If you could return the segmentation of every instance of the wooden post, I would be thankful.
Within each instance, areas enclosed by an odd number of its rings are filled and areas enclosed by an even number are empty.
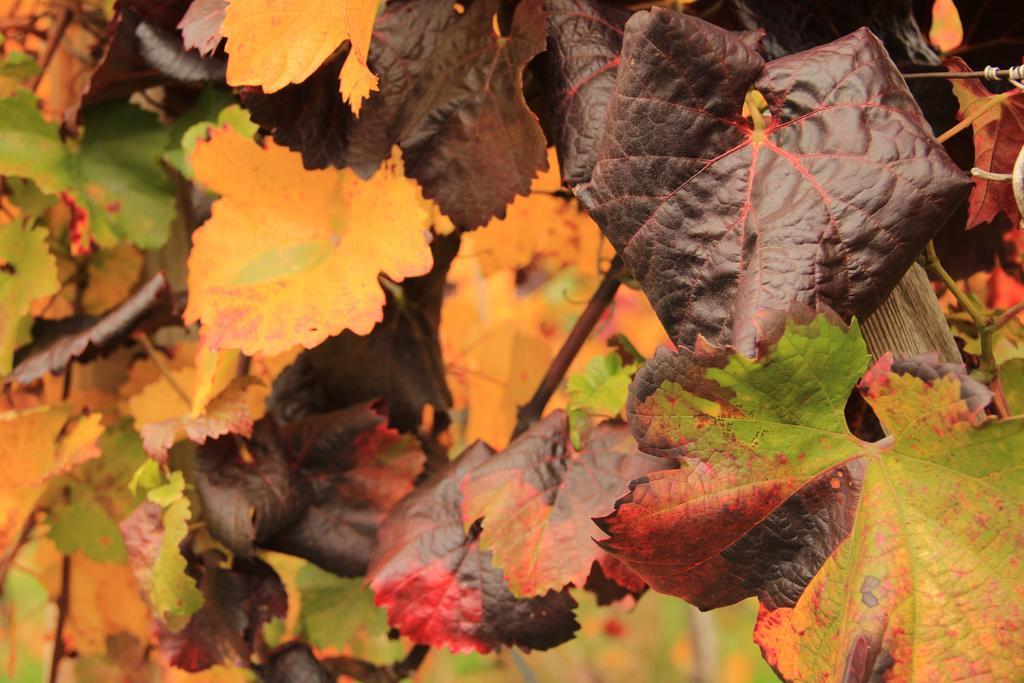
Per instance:
[[[876,359],[890,350],[897,357],[907,357],[930,351],[938,351],[942,362],[962,362],[960,354],[924,269],[915,262],[890,295],[875,312],[862,321],[862,331],[870,352]]]

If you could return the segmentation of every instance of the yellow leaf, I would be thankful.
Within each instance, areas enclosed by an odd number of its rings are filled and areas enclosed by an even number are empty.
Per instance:
[[[533,180],[529,196],[517,196],[508,208],[504,219],[494,218],[483,228],[467,234],[464,238],[467,256],[478,259],[485,276],[505,268],[520,269],[538,261],[549,272],[554,272],[571,265],[576,265],[583,274],[594,274],[603,254],[609,261],[613,254],[610,245],[602,240],[598,226],[580,206],[577,200],[555,195],[561,188],[559,166],[554,148],[548,148],[549,169]]]
[[[149,640],[151,628],[150,612],[142,598],[135,577],[128,565],[97,562],[76,551],[71,557],[69,604],[65,636],[80,655],[105,654],[107,650],[107,637],[127,632],[143,643]],[[61,578],[61,554],[47,541],[47,546],[38,553],[39,560],[50,557],[46,567],[42,567],[41,578],[53,598],[59,594]]]
[[[212,349],[237,348],[248,354],[278,354],[297,344],[310,348],[347,328],[358,334],[368,334],[381,319],[385,296],[377,277],[382,273],[394,281],[427,273],[433,262],[428,241],[429,212],[416,184],[404,177],[398,153],[369,180],[362,180],[351,169],[305,171],[300,156],[269,141],[265,148],[229,129],[213,129],[210,140],[198,142],[192,161],[197,179],[222,197],[213,204],[212,217],[194,233],[189,263],[189,300],[184,320],[202,323],[202,333]]]
[[[103,430],[99,415],[88,416],[67,427],[72,410],[66,405],[58,405],[0,413],[0,558],[4,555],[17,537],[49,479],[85,461],[100,456],[100,451],[96,443]]]
[[[230,85],[259,85],[266,93],[276,92],[291,83],[300,83],[308,77],[347,40],[351,42],[351,48],[341,72],[340,92],[357,115],[363,99],[377,89],[377,77],[368,69],[367,60],[373,24],[380,0],[305,0],[301,3],[290,0],[230,0],[220,32],[227,38],[225,49],[228,54],[227,80]]]

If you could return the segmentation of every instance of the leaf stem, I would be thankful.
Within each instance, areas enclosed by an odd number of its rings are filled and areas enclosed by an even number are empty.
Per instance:
[[[519,407],[517,415],[517,423],[511,438],[517,437],[542,416],[544,408],[560,384],[573,360],[613,299],[620,285],[623,266],[620,258],[616,257],[556,356],[529,402]]]

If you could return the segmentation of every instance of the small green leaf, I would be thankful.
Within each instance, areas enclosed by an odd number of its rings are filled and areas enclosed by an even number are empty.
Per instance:
[[[152,582],[150,588],[151,603],[156,613],[172,626],[183,625],[176,617],[187,617],[195,613],[202,607],[204,599],[193,578],[186,573],[187,563],[179,548],[188,533],[188,524],[192,516],[189,499],[182,497],[174,502],[163,512],[163,535],[157,556],[152,569]]]
[[[570,377],[568,381],[569,402],[568,407],[570,438],[575,448],[580,448],[583,433],[589,425],[589,418],[593,416],[604,417],[615,417],[619,415],[626,403],[630,381],[640,365],[636,364],[624,365],[619,353],[611,353],[606,355],[592,359],[583,372]]]
[[[14,96],[0,100],[0,127],[3,131],[0,141],[0,175],[32,178],[44,192],[55,193],[73,185],[71,157],[60,136],[57,124],[45,121],[40,111],[37,98],[29,91],[19,90]]]
[[[335,647],[343,650],[360,633],[370,636],[386,634],[388,629],[386,612],[374,604],[374,596],[361,578],[341,578],[312,564],[308,564],[300,569],[296,577],[296,582],[302,598],[301,627],[310,642],[318,648]]]
[[[50,529],[49,535],[63,554],[71,554],[76,551],[81,551],[88,557],[98,562],[123,563],[126,557],[124,543],[116,523],[88,488],[79,487],[74,492],[70,503],[56,507],[49,517]]]
[[[152,489],[147,492],[147,499],[152,502],[156,503],[162,507],[167,508],[174,503],[182,498],[184,494],[185,484],[183,472],[175,470],[171,472],[167,482],[164,484]]]

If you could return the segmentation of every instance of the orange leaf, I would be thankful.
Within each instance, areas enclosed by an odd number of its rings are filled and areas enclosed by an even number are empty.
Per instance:
[[[69,426],[71,407],[60,405],[32,409],[19,412],[13,411],[0,413],[0,557],[4,554],[17,536],[49,479],[71,469],[76,465],[99,456],[100,451],[96,443],[103,430],[99,413],[79,419]]]
[[[352,170],[305,171],[300,156],[268,141],[265,149],[227,128],[212,130],[210,140],[198,143],[192,161],[197,179],[222,197],[214,203],[212,217],[194,233],[189,265],[189,303],[184,315],[187,322],[201,321],[203,334],[211,348],[239,348],[245,353],[276,354],[298,344],[310,348],[347,328],[358,334],[368,334],[381,319],[385,296],[377,277],[382,273],[394,281],[427,273],[433,263],[428,241],[429,212],[415,184],[403,176],[401,161],[396,156],[368,180],[361,180]]]
[[[220,31],[227,39],[225,49],[228,54],[227,80],[230,85],[259,85],[268,93],[276,92],[291,83],[300,83],[308,77],[346,40],[351,41],[351,48],[340,75],[340,92],[358,116],[362,100],[378,89],[378,79],[368,68],[367,59],[373,24],[380,0],[306,0],[302,2],[287,0],[231,0]]]

